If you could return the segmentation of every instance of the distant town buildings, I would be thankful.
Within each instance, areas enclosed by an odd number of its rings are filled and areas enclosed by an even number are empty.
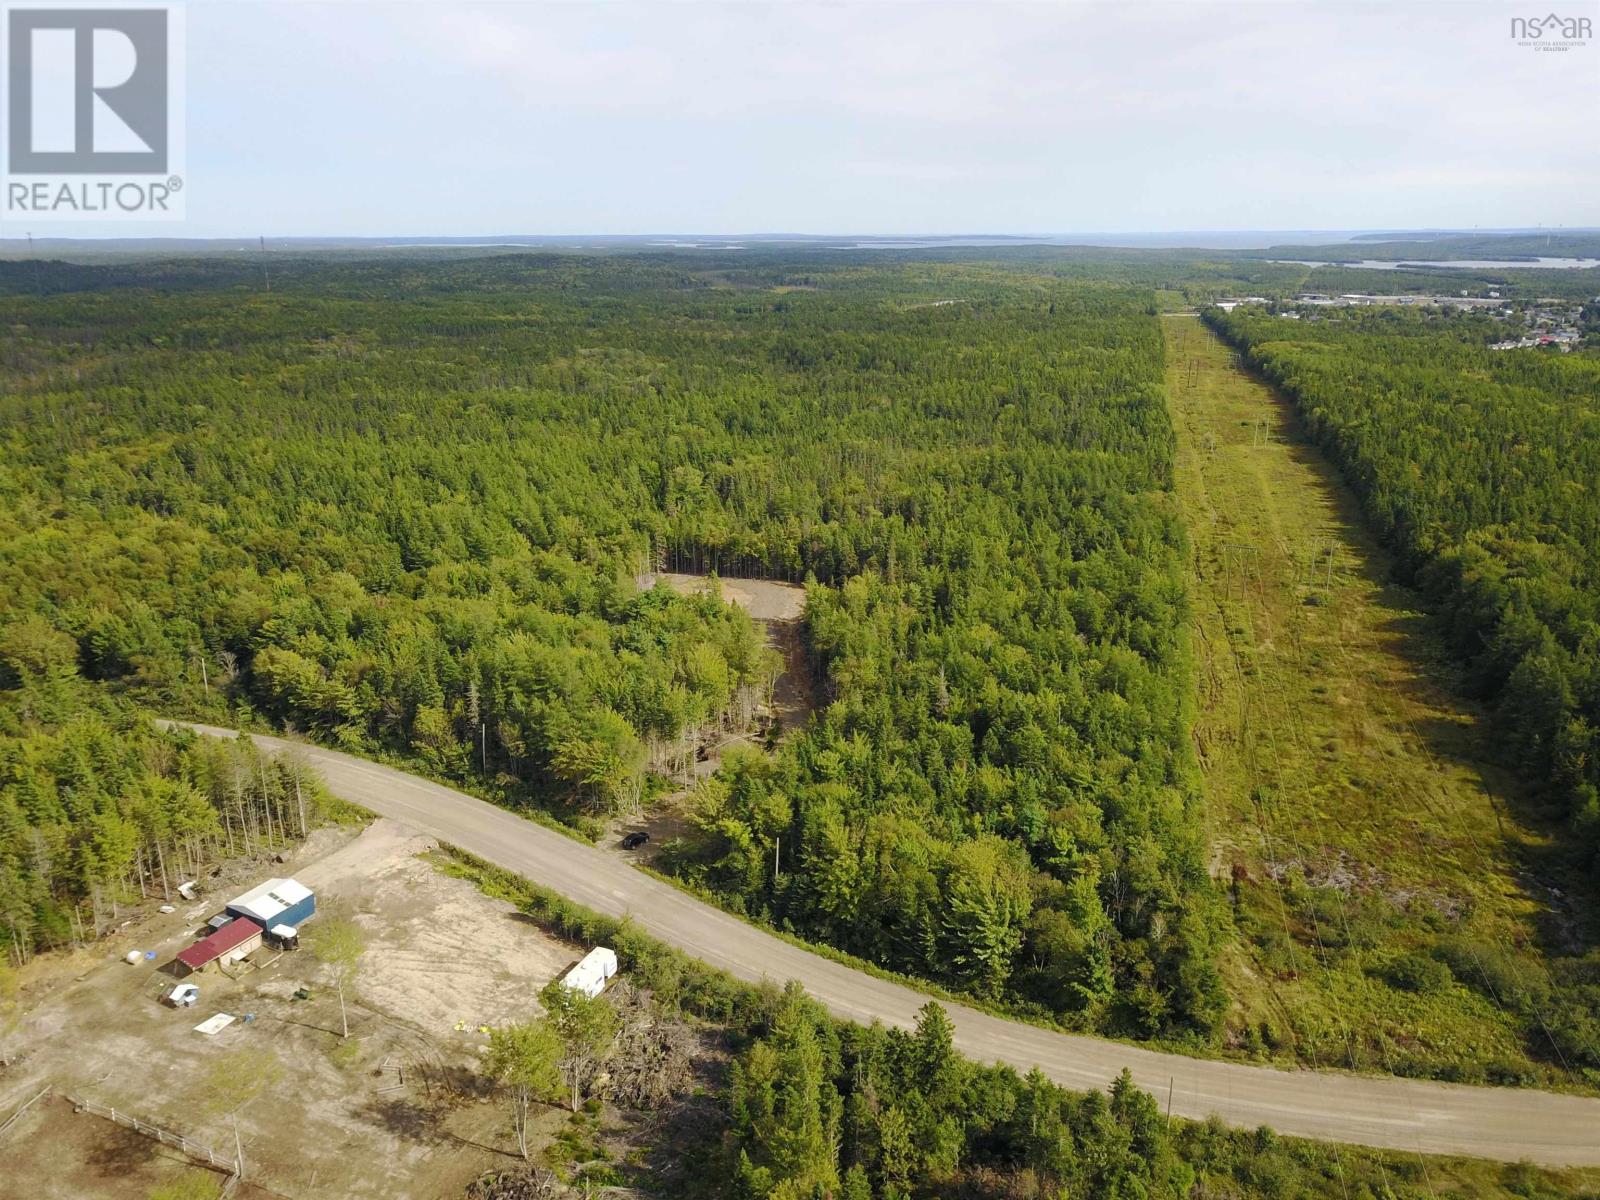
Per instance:
[[[1488,290],[1486,295],[1400,294],[1351,293],[1337,294],[1302,292],[1289,299],[1270,300],[1260,296],[1222,297],[1211,302],[1227,313],[1240,306],[1256,304],[1272,308],[1281,319],[1318,319],[1319,309],[1375,306],[1419,308],[1435,307],[1475,313],[1517,328],[1513,335],[1488,344],[1494,350],[1541,348],[1569,351],[1583,344],[1583,302],[1549,297],[1525,301],[1504,297],[1500,291]],[[1592,302],[1600,307],[1600,296]]]
[[[1294,297],[1294,303],[1315,306],[1347,307],[1380,305],[1405,307],[1434,305],[1467,309],[1489,309],[1503,306],[1504,302],[1494,292],[1487,297],[1482,297],[1421,294],[1376,294],[1348,293],[1335,296],[1316,293],[1303,293]]]
[[[1552,332],[1538,334],[1505,340],[1491,344],[1489,348],[1495,350],[1503,350],[1552,346],[1563,350],[1570,349],[1582,339],[1577,330],[1557,330]]]

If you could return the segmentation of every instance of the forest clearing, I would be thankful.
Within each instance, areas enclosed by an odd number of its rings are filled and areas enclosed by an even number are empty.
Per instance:
[[[690,805],[695,783],[717,773],[727,752],[740,747],[775,747],[779,738],[802,728],[818,705],[817,689],[809,668],[804,632],[805,589],[801,585],[775,580],[717,577],[716,585],[722,601],[745,612],[762,632],[765,646],[776,656],[776,671],[751,728],[718,731],[709,743],[701,745],[680,786],[656,797],[638,813],[620,813],[613,817],[598,840],[600,845],[617,848],[637,861],[654,867],[667,847],[681,848],[682,840],[694,833]],[[709,594],[712,575],[664,571],[636,575],[635,584],[643,591],[662,583],[683,597]],[[621,839],[630,830],[648,835],[642,844],[622,848]]]
[[[1230,995],[1229,1038],[1237,1047],[1270,1059],[1463,1080],[1560,1082],[1571,1077],[1552,1056],[1530,1056],[1527,1023],[1496,997],[1435,977],[1413,952],[1441,940],[1472,970],[1540,972],[1543,941],[1577,936],[1576,917],[1542,863],[1553,838],[1520,818],[1518,783],[1492,761],[1482,715],[1459,697],[1415,595],[1390,580],[1391,559],[1361,525],[1355,499],[1320,452],[1307,441],[1289,405],[1239,367],[1236,354],[1191,316],[1167,315],[1168,381],[1179,439],[1177,488],[1189,522],[1201,703],[1194,732],[1212,818],[1213,873],[1232,892],[1242,939],[1222,957]]]
[[[780,733],[800,729],[818,703],[806,656],[803,627],[806,589],[800,585],[781,581],[731,577],[717,580],[723,600],[740,608],[763,628],[767,646],[779,656],[781,664],[771,687],[770,713]],[[680,595],[696,595],[705,591],[710,577],[680,572],[660,572],[640,575],[635,582],[644,590],[663,580]]]
[[[5,1136],[31,1151],[10,1165],[7,1187],[40,1200],[75,1200],[86,1195],[143,1200],[150,1189],[182,1179],[195,1169],[176,1151],[73,1108],[66,1095],[102,1104],[188,1136],[232,1159],[234,1143],[229,1117],[212,1102],[220,1073],[244,1072],[265,1078],[263,1091],[238,1110],[247,1175],[238,1196],[434,1197],[459,1193],[479,1173],[508,1161],[507,1119],[478,1063],[486,1027],[527,1019],[540,1011],[536,993],[584,951],[548,935],[506,903],[438,870],[430,856],[436,843],[391,820],[379,819],[362,830],[327,828],[318,832],[288,867],[363,931],[365,943],[349,1001],[350,1037],[342,1038],[339,1006],[321,963],[308,948],[262,961],[256,970],[200,974],[201,1004],[176,1011],[157,1002],[156,990],[171,978],[122,961],[114,950],[157,947],[160,962],[190,936],[180,914],[142,921],[111,940],[76,976],[63,975],[18,1031],[18,1043],[34,1049],[7,1074],[7,1093],[52,1085],[51,1095],[29,1110]],[[191,1028],[202,1016],[223,1010],[239,1019],[209,1038]],[[564,1115],[553,1109],[541,1115],[539,1146],[557,1133]],[[41,957],[35,973],[66,965]]]

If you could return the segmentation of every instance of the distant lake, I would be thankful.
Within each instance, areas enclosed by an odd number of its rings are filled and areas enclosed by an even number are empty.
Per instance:
[[[1272,262],[1316,267],[1339,266],[1364,269],[1387,270],[1416,269],[1467,269],[1490,270],[1543,269],[1588,269],[1600,267],[1600,258],[1541,257],[1518,260],[1365,260],[1348,262],[1312,260],[1267,260]]]
[[[906,239],[882,239],[829,246],[829,248],[839,250],[868,249],[911,249],[957,247],[989,247],[1062,244],[1045,238],[1029,239],[1014,237],[950,237],[924,240]]]

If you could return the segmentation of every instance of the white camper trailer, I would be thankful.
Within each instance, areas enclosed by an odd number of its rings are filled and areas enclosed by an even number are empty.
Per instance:
[[[562,985],[592,998],[597,997],[603,992],[608,980],[617,974],[618,961],[614,951],[605,947],[597,947],[592,950],[562,978]]]

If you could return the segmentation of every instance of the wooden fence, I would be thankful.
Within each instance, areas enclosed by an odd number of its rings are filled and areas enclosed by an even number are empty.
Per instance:
[[[47,1085],[25,1102],[2,1123],[0,1123],[0,1135],[4,1135],[24,1114],[33,1104],[50,1091],[51,1087]]]
[[[224,1156],[201,1144],[106,1105],[67,1095],[68,1099],[78,1111],[98,1115],[176,1149],[198,1162],[226,1172],[231,1176],[239,1175],[239,1164],[236,1159]]]

